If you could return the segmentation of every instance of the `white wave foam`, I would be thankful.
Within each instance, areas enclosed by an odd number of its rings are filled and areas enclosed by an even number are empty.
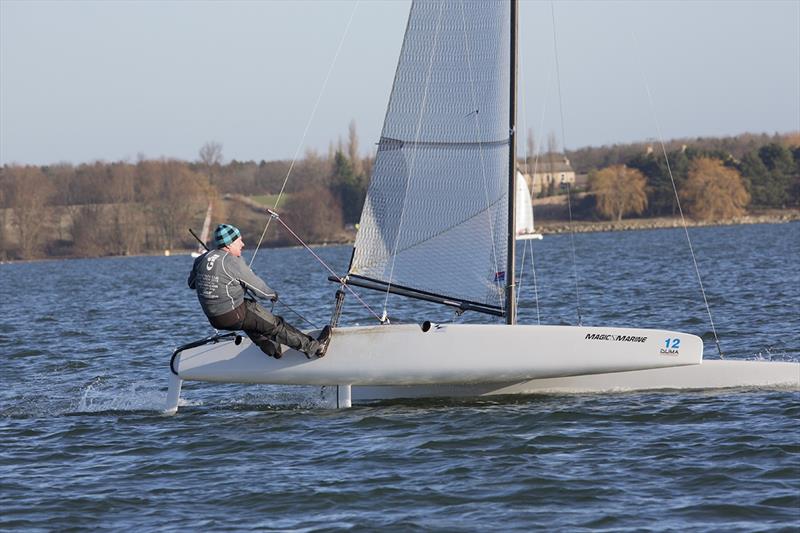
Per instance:
[[[115,383],[106,383],[103,378],[97,378],[81,389],[81,395],[73,412],[86,413],[110,411],[163,411],[166,399],[166,393],[149,382],[135,382],[121,386]]]

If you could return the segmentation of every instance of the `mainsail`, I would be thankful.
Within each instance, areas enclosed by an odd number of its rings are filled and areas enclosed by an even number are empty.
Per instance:
[[[508,232],[510,38],[510,2],[453,2],[440,0],[413,2],[360,225],[349,276],[370,280],[377,287],[395,288],[467,302],[492,309],[502,309]]]

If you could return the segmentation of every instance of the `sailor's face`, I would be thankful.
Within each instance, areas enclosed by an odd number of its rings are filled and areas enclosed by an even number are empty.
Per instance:
[[[244,245],[243,239],[240,237],[226,247],[229,253],[240,258],[241,256]]]

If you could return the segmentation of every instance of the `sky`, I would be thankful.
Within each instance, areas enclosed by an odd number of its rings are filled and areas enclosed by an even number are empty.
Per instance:
[[[292,159],[310,149],[326,153],[331,143],[346,137],[349,123],[355,121],[363,154],[373,151],[379,136],[408,15],[410,1],[142,1],[0,0],[0,164],[51,164],[167,157],[194,161],[205,142],[220,142],[225,161]],[[520,53],[519,120],[523,153],[528,130],[539,145],[552,135],[567,149],[646,140],[800,131],[800,0],[765,1],[520,1]]]

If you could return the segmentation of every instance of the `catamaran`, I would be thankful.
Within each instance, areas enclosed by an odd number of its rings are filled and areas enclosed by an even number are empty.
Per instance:
[[[516,132],[517,2],[453,2],[445,0],[418,0],[412,4],[351,262],[346,274],[332,279],[341,284],[332,321],[333,333],[325,357],[310,359],[287,348],[282,359],[269,358],[247,339],[232,332],[193,342],[176,349],[172,355],[166,413],[176,413],[183,381],[196,381],[336,386],[338,406],[350,406],[353,400],[425,396],[444,396],[660,388],[700,388],[778,385],[800,386],[800,364],[735,361],[703,361],[703,342],[699,336],[679,331],[606,326],[516,325],[515,275],[516,207]],[[386,309],[374,326],[338,327],[343,295],[356,287],[412,298],[451,307],[458,313],[483,313],[505,323],[486,324],[435,323],[422,319],[418,323],[396,324],[386,321]]]

